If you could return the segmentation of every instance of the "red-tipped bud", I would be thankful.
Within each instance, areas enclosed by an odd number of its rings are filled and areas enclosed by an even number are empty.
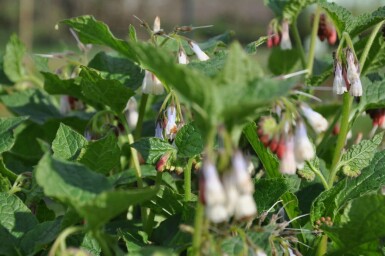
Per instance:
[[[339,124],[336,124],[333,128],[332,132],[334,136],[335,135],[338,135],[340,132],[340,128]]]
[[[286,144],[284,138],[281,138],[279,141],[276,151],[277,156],[280,160],[284,156],[286,149]]]
[[[276,152],[277,148],[278,150],[279,141],[275,136],[271,141],[269,145],[269,147],[272,152]]]
[[[156,170],[160,172],[163,172],[165,169],[167,165],[170,155],[170,153],[165,153],[158,161],[156,164]]]

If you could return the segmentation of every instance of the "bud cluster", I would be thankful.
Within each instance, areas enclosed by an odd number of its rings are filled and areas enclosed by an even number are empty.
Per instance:
[[[205,205],[206,216],[212,223],[220,223],[226,221],[233,216],[237,220],[242,220],[250,218],[257,213],[257,208],[253,197],[254,187],[248,171],[248,163],[240,151],[236,151],[232,157],[230,170],[228,170],[220,177],[214,164],[207,159],[203,162],[200,186],[200,199]]]
[[[363,91],[361,82],[360,77],[360,67],[358,61],[350,48],[347,48],[346,53],[346,64],[344,67],[337,57],[335,60],[334,79],[333,84],[333,92],[339,95],[349,90],[349,92],[352,96],[357,97],[362,96]]]
[[[268,28],[267,37],[268,35],[267,44],[268,48],[271,48],[279,45],[283,51],[284,50],[292,49],[292,46],[289,33],[289,24],[287,20],[283,20],[279,29],[277,25],[276,26],[276,21],[274,20],[269,24]]]
[[[334,45],[336,43],[337,39],[337,33],[335,28],[333,24],[327,20],[327,16],[325,14],[321,14],[320,16],[318,30],[317,34],[320,40],[323,41],[326,39],[330,45]]]
[[[308,137],[306,126],[300,117],[296,120],[295,124],[290,125],[291,122],[284,120],[278,125],[276,121],[272,116],[270,117],[263,117],[258,124],[258,134],[261,141],[265,146],[269,147],[272,152],[275,153],[280,160],[280,172],[286,174],[295,174],[297,169],[303,169],[305,161],[312,160],[315,156],[315,151],[313,146]],[[309,106],[303,104],[300,106],[301,114],[316,133],[320,133],[326,131],[328,124],[327,120],[321,115],[310,108]]]
[[[320,228],[322,225],[333,226],[333,223],[330,217],[322,217],[316,221],[315,222],[314,228],[316,232],[320,232],[321,231]]]
[[[381,129],[385,129],[385,109],[369,109],[371,110],[366,110],[366,114],[367,112],[372,120],[372,122],[373,126],[383,128]]]

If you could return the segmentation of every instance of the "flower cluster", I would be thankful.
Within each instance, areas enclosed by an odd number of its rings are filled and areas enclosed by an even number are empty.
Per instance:
[[[334,45],[336,43],[337,39],[337,33],[335,28],[333,24],[327,20],[327,16],[325,14],[321,14],[320,16],[318,30],[317,34],[320,40],[323,41],[326,39],[330,45]]]
[[[258,134],[262,143],[266,146],[269,147],[272,152],[277,154],[277,156],[280,160],[280,172],[286,174],[295,174],[297,169],[303,169],[305,161],[312,160],[315,156],[315,151],[313,146],[308,137],[305,123],[300,118],[292,126],[289,121],[284,121],[284,125],[278,125],[273,117],[263,117],[259,123]],[[308,106],[304,104],[300,105],[301,114],[306,120],[316,133],[320,133],[326,131],[328,124],[327,120],[323,116],[316,112]]]
[[[333,92],[339,95],[349,90],[349,93],[353,96],[358,97],[362,96],[363,91],[361,82],[360,77],[360,69],[359,64],[354,54],[349,47],[346,51],[346,66],[342,66],[342,63],[336,57],[335,62],[334,76],[333,87]]]
[[[279,30],[276,24],[276,20],[273,20],[268,27],[267,36],[268,36],[267,43],[268,48],[269,48],[280,45],[281,49],[283,50],[287,50],[292,48],[292,46],[289,34],[289,24],[287,20],[283,20],[283,21]]]
[[[176,134],[183,124],[181,120],[177,125],[177,113],[175,105],[171,103],[161,117],[157,119],[155,130],[155,137],[162,139],[166,138],[172,142],[175,138]]]
[[[254,187],[248,171],[248,164],[241,152],[237,151],[232,158],[232,165],[231,170],[229,170],[223,174],[221,180],[214,164],[206,159],[203,164],[200,187],[200,197],[205,206],[206,215],[209,220],[214,223],[220,223],[226,221],[233,216],[237,220],[241,220],[249,218],[257,213],[257,208],[253,197]]]

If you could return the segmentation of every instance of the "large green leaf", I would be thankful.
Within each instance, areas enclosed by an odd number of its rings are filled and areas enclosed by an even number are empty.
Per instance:
[[[0,235],[1,239],[0,254],[5,255],[16,255],[16,251],[19,246],[20,241],[23,236],[24,235],[38,224],[38,221],[28,208],[17,196],[3,192],[0,192]]]
[[[365,78],[362,79],[363,89],[363,96],[362,96],[359,104],[359,108],[360,110],[373,109],[384,108],[385,106],[385,80],[371,82],[369,79]]]
[[[372,192],[377,191],[379,187],[385,185],[385,172],[383,172],[385,165],[385,151],[381,151],[376,154],[371,161],[369,166],[363,169],[361,175],[354,179],[349,178],[345,178],[339,182],[333,187],[327,191],[321,193],[313,203],[311,211],[311,219],[313,223],[321,217],[330,217],[334,220],[339,220],[336,217],[340,210],[345,207],[347,202],[351,200]]]
[[[201,153],[203,149],[203,145],[204,143],[202,139],[201,135],[197,129],[192,125],[190,124],[186,124],[188,125],[183,126],[178,132],[175,139],[175,143],[177,147],[178,151],[177,153],[179,158],[180,157],[188,157],[186,158],[192,157]]]
[[[84,97],[81,91],[81,86],[76,83],[75,79],[70,79],[64,80],[60,79],[58,75],[52,73],[46,72],[41,72],[44,78],[44,89],[49,93],[55,95],[61,94],[65,95],[69,95],[80,99],[84,99]]]
[[[351,252],[356,252],[358,247],[371,241],[378,241],[385,236],[385,228],[384,230],[385,222],[385,197],[382,195],[377,195],[373,194],[356,198],[356,199],[349,201],[344,210],[340,223],[331,227],[325,227],[323,228],[330,238],[337,243],[339,249],[339,253],[350,251]],[[373,255],[371,254],[366,254],[364,255]],[[335,252],[334,255],[338,255]]]
[[[100,174],[93,172],[86,167],[80,164],[71,162],[58,160],[47,154],[41,159],[36,168],[36,179],[38,184],[43,188],[45,195],[56,198],[65,203],[73,207],[78,212],[80,216],[84,217],[89,228],[94,229],[106,223],[112,218],[127,209],[129,205],[140,203],[149,199],[155,195],[157,190],[151,187],[141,189],[114,191],[107,178]]]
[[[121,84],[118,80],[114,80],[104,79],[94,70],[90,69],[86,67],[82,67],[82,69],[79,75],[82,78],[81,83],[82,92],[85,97],[98,103],[108,106],[117,113],[122,113],[126,106],[128,99],[135,94],[131,89]]]
[[[373,139],[369,140],[364,140],[357,144],[352,146],[347,152],[343,154],[337,168],[343,167],[344,168],[350,168],[350,170],[354,172],[358,172],[362,169],[369,165],[369,164],[377,150],[378,147],[382,141],[383,136],[384,132],[376,135]]]
[[[120,158],[121,154],[116,137],[111,131],[108,135],[103,138],[96,141],[90,141],[82,150],[79,157],[79,162],[87,166],[92,170],[100,173],[107,174],[111,171],[120,169]]]
[[[24,77],[26,72],[23,66],[23,57],[26,51],[25,47],[16,34],[12,35],[9,41],[6,46],[6,49],[4,57],[4,72],[7,76],[12,82],[16,82],[20,80]]]
[[[95,44],[108,46],[124,55],[137,63],[136,53],[130,48],[128,43],[123,40],[116,38],[111,32],[107,25],[100,21],[95,20],[93,16],[86,15],[70,19],[64,20],[61,23],[69,25],[73,29],[78,33],[80,39],[83,43],[90,44]]]
[[[78,156],[82,148],[87,144],[87,140],[80,134],[75,131],[70,127],[64,124],[60,124],[60,126],[57,131],[56,136],[52,143],[52,148],[55,157],[65,160],[75,160]]]
[[[0,118],[0,154],[11,149],[15,142],[15,139],[13,135],[13,129],[24,121],[28,119],[28,117],[24,116],[20,117]]]
[[[349,36],[353,37],[357,35],[376,24],[384,20],[385,20],[385,6],[383,6],[371,13],[365,13],[360,15],[356,17],[346,25],[346,31],[351,35]]]
[[[284,178],[275,178],[269,179],[261,179],[255,182],[255,187],[254,198],[257,204],[258,210],[260,212],[266,211],[276,203],[280,198],[282,196],[290,189],[287,183]]]
[[[36,89],[29,89],[13,93],[9,95],[4,95],[0,97],[0,101],[1,101],[13,112],[19,115],[29,116],[31,120],[39,124],[43,124],[45,122],[50,119],[62,117],[58,109],[53,102],[51,98],[47,94],[40,90]]]
[[[384,67],[385,63],[385,42],[384,38],[381,33],[378,33],[374,40],[372,45],[370,48],[368,55],[366,59],[365,66],[361,67],[362,69],[362,74],[366,74],[372,71],[376,71],[381,68]]]
[[[275,14],[275,15],[283,18],[291,22],[295,21],[298,16],[303,9],[309,5],[316,2],[315,0],[264,0],[265,5],[269,6],[271,9]]]
[[[168,152],[171,152],[176,150],[176,148],[167,142],[157,138],[143,138],[130,145],[133,147],[139,152],[140,152],[146,163],[150,164],[154,164],[158,161],[161,156]]]
[[[299,54],[297,49],[285,50],[280,49],[282,48],[276,47],[274,48],[273,48],[269,56],[268,63],[269,70],[275,75],[279,75],[286,74],[292,71],[299,59]]]
[[[104,52],[100,52],[89,62],[88,67],[98,70],[103,78],[110,80],[118,80],[124,85],[134,90],[141,86],[144,76],[144,72],[135,64],[131,61],[125,58],[109,55]]]

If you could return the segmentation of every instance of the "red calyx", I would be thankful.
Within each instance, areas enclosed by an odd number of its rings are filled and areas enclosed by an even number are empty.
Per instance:
[[[286,149],[286,144],[284,139],[282,138],[281,138],[278,144],[276,151],[277,156],[280,160],[284,156]]]

